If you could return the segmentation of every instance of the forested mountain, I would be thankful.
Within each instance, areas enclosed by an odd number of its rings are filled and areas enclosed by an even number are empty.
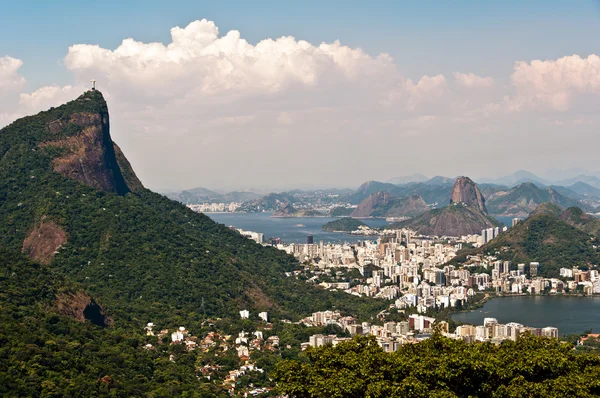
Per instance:
[[[600,198],[600,189],[584,182],[579,181],[567,187],[572,191],[584,196],[589,196],[593,197]]]
[[[518,217],[525,217],[542,203],[547,202],[555,204],[563,208],[574,206],[580,207],[588,212],[594,209],[576,200],[565,196],[554,189],[550,188],[540,188],[530,182],[525,182],[507,191],[500,191],[493,194],[487,198],[487,204],[490,214],[503,216]]]
[[[227,330],[239,317],[239,309],[268,310],[272,319],[297,318],[310,312],[332,308],[367,318],[385,306],[379,300],[363,299],[340,292],[330,292],[284,275],[299,266],[292,257],[274,248],[266,248],[211,220],[143,187],[122,152],[111,140],[107,106],[100,92],[88,91],[74,101],[34,116],[23,118],[0,130],[0,394],[12,396],[143,396],[220,395],[225,391],[197,376],[206,356],[200,351],[187,352],[184,345],[157,345],[156,337],[150,340],[154,345],[150,351],[142,349],[149,341],[142,328],[149,322],[170,327],[185,325],[200,336],[208,317],[224,319],[221,326]],[[234,352],[210,359],[215,365],[240,366],[238,355]]]
[[[394,184],[381,182],[377,181],[367,181],[360,186],[355,192],[347,196],[345,199],[348,203],[352,204],[357,205],[363,201],[371,195],[381,191],[387,192],[395,197],[400,190],[399,186]]]
[[[342,232],[350,232],[358,230],[359,227],[364,226],[366,227],[367,225],[361,221],[350,217],[345,217],[332,221],[331,221],[323,225],[322,229],[325,231]]]
[[[501,259],[510,260],[516,263],[527,263],[535,261],[540,263],[539,273],[543,276],[550,277],[559,277],[559,268],[578,266],[585,270],[592,265],[600,265],[600,253],[597,235],[600,230],[600,221],[587,215],[577,208],[570,208],[563,212],[557,205],[543,203],[529,217],[482,247],[479,251],[485,253],[498,255]]]
[[[21,119],[0,131],[0,245],[12,251],[25,251],[33,260],[47,263],[57,272],[83,284],[90,293],[117,322],[124,317],[143,323],[158,317],[187,316],[191,313],[223,316],[235,314],[240,308],[265,309],[287,316],[294,316],[325,307],[333,300],[340,300],[337,307],[349,309],[343,302],[357,304],[355,298],[343,294],[333,295],[283,276],[297,266],[293,258],[278,250],[263,247],[167,198],[144,189],[123,155],[120,161],[111,150],[107,105],[99,91],[89,91],[74,101],[35,116]]]

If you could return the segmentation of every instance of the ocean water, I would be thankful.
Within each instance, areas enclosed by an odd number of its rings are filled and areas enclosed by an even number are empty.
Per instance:
[[[286,243],[306,243],[306,239],[308,235],[312,235],[315,243],[320,241],[337,243],[348,242],[354,242],[360,240],[377,239],[377,237],[354,236],[343,233],[322,231],[322,226],[328,222],[337,219],[329,217],[291,218],[284,218],[272,217],[270,212],[262,213],[204,213],[216,222],[229,226],[233,226],[246,230],[263,233],[265,240],[272,238],[279,238]],[[390,224],[383,219],[361,219],[362,222],[372,227],[380,227]]]

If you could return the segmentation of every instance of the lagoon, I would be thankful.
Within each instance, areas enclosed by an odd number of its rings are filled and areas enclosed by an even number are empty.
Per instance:
[[[451,319],[465,324],[482,325],[485,317],[497,318],[499,323],[517,322],[526,326],[537,327],[553,326],[558,328],[560,335],[573,334],[578,334],[590,329],[597,333],[600,332],[600,297],[552,296],[515,296],[489,299],[483,307],[473,311],[454,314]]]

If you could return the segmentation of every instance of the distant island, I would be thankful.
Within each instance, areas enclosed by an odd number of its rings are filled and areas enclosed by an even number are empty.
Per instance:
[[[330,232],[345,232],[347,233],[358,230],[362,226],[367,227],[366,224],[356,219],[348,217],[344,217],[337,220],[331,221],[323,225],[322,230]]]
[[[271,217],[291,218],[294,217],[324,217],[325,215],[317,210],[311,209],[300,209],[294,208],[290,203],[279,210],[274,212]]]

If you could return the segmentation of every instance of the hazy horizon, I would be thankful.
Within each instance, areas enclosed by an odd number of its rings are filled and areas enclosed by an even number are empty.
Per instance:
[[[600,7],[597,2],[534,2],[405,4],[388,1],[372,4],[353,2],[323,4],[309,1],[300,5],[235,2],[224,4],[186,1],[174,6],[159,2],[96,3],[84,1],[79,4],[48,3],[30,7],[27,2],[5,5],[0,30],[0,128],[16,119],[74,99],[89,87],[91,78],[108,101],[113,139],[120,145],[146,187],[160,191],[202,187],[221,191],[254,189],[264,191],[298,188],[354,188],[368,180],[386,181],[418,172],[429,177],[466,175],[475,179],[496,178],[524,169],[546,179],[560,175],[597,174],[596,149],[599,144],[597,107],[600,103],[600,59],[595,41],[600,29]],[[90,20],[104,28],[90,30]]]

